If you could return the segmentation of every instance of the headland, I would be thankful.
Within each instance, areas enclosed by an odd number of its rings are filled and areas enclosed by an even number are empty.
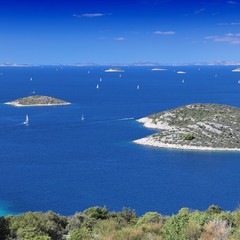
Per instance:
[[[159,132],[149,136],[134,141],[135,143],[140,144],[163,148],[190,150],[217,151],[240,151],[240,108],[218,104],[193,104],[166,111],[158,113],[139,119],[138,122],[143,123],[145,127],[161,130]]]

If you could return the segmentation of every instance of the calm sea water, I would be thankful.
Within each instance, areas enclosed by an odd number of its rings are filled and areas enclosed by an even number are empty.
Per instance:
[[[201,67],[200,71],[195,67],[166,67],[168,71],[151,71],[149,67],[124,67],[125,73],[104,73],[104,67],[45,67],[13,68],[0,68],[0,132],[0,214],[19,213],[29,211],[46,211],[50,209],[61,214],[69,215],[95,205],[103,206],[107,205],[110,210],[120,210],[124,207],[134,208],[139,215],[147,211],[157,211],[164,214],[173,214],[183,207],[202,210],[212,204],[216,204],[227,210],[235,210],[240,199],[240,153],[227,153],[188,151],[166,150],[136,145],[131,142],[154,132],[138,124],[135,119],[157,112],[192,103],[222,103],[240,107],[240,84],[237,83],[240,78],[240,73],[230,72],[235,67]],[[70,106],[19,108],[5,105],[2,103],[21,97],[31,95],[33,91],[40,95],[48,95],[72,102]],[[27,113],[31,122],[28,127],[22,124]],[[179,70],[187,71],[185,75],[175,74]],[[83,113],[86,120],[80,121]],[[99,83],[99,89],[95,88]]]

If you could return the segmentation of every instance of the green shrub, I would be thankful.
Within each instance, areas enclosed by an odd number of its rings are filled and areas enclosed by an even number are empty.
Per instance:
[[[206,214],[218,214],[222,212],[222,210],[219,206],[215,205],[211,205],[211,207],[210,205],[206,211]]]
[[[67,225],[67,220],[66,218],[59,215],[50,211],[45,213],[35,212],[30,212],[18,215],[19,216],[8,218],[12,220],[10,220],[10,225],[9,225],[11,232],[10,230],[11,239],[27,239],[31,240],[35,238],[36,237],[50,237],[51,239],[58,240],[62,239],[62,235],[65,233],[65,229]]]
[[[137,224],[138,225],[149,223],[162,223],[164,221],[164,217],[160,214],[156,212],[149,212],[145,214],[140,218],[138,219]]]
[[[187,140],[190,141],[194,139],[196,137],[192,136],[194,135],[190,133],[186,133],[182,135],[183,140]]]
[[[178,214],[172,216],[167,219],[163,227],[162,232],[164,240],[169,240],[184,239],[182,236],[188,224],[190,213],[189,215],[189,210],[186,208],[182,208],[178,213]]]
[[[100,219],[107,219],[108,215],[108,210],[105,205],[103,208],[97,206],[95,207],[89,208],[84,211],[85,214],[89,216],[89,217],[97,220]]]
[[[88,229],[84,227],[83,228],[77,229],[73,231],[70,235],[70,236],[69,240],[88,240],[93,239],[92,236],[91,231]]]

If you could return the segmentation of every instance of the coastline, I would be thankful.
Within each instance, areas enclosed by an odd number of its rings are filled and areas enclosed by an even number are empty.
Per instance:
[[[34,106],[38,107],[47,106],[53,106],[64,105],[68,105],[72,104],[67,102],[66,103],[62,103],[48,104],[35,104],[23,105],[16,102],[7,102],[3,104],[10,105],[11,105],[15,107],[36,107]]]
[[[171,130],[175,128],[171,126],[170,126],[166,123],[161,121],[161,123],[159,120],[157,124],[153,123],[152,119],[151,119],[147,117],[143,117],[145,118],[141,118],[137,120],[137,122],[142,123],[144,127],[153,129],[162,130]]]
[[[240,152],[240,148],[218,148],[199,146],[183,145],[177,144],[173,144],[165,143],[152,139],[151,136],[149,136],[139,139],[133,141],[133,143],[141,145],[168,149],[187,150],[206,151],[221,151],[221,152],[225,151],[236,152]],[[171,130],[175,128],[173,127],[168,125],[167,123],[163,122],[158,122],[157,124],[153,123],[152,119],[148,117],[144,117],[137,120],[137,122],[142,123],[144,127],[153,129],[158,130]]]
[[[240,152],[240,149],[238,148],[216,148],[199,146],[177,145],[179,144],[170,144],[159,142],[157,142],[148,138],[149,137],[147,137],[136,140],[132,141],[136,144],[149,146],[154,147],[169,149],[187,150],[207,151],[223,151]]]

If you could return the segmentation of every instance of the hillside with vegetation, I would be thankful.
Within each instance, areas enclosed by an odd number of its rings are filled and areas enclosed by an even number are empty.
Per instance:
[[[4,217],[0,217],[0,240],[61,240],[65,239],[74,240],[88,240],[92,239],[99,240],[236,240],[240,239],[240,210],[232,211],[224,211],[218,206],[212,205],[205,211],[194,211],[187,208],[182,208],[178,213],[171,216],[165,216],[156,212],[149,212],[138,218],[134,210],[124,208],[122,212],[109,212],[107,208],[96,207],[90,208],[82,212],[78,212],[72,216],[62,216],[51,211],[45,213],[39,212],[28,212],[15,216],[11,215]]]
[[[192,104],[189,105],[166,111],[154,114],[139,120],[144,126],[161,130],[160,132],[136,141],[136,143],[160,147],[184,149],[209,150],[219,150],[240,151],[240,108],[218,104]]]

